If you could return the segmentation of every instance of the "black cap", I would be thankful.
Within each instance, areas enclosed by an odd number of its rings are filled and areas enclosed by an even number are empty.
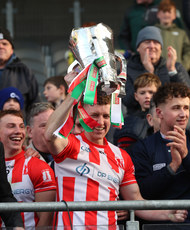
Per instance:
[[[14,46],[12,38],[9,31],[7,29],[1,28],[0,29],[0,40],[4,39],[8,41],[9,41],[13,48],[14,48]]]

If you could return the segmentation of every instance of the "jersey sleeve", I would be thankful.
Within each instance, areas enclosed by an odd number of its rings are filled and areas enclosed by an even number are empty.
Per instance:
[[[120,185],[121,186],[126,186],[132,184],[137,183],[136,181],[135,174],[134,165],[131,158],[127,152],[126,151],[122,151],[122,154],[124,158],[125,165],[124,172],[124,176],[122,181]]]
[[[61,162],[67,158],[77,159],[77,156],[79,152],[80,148],[80,141],[74,136],[76,135],[70,134],[68,137],[68,145],[57,155],[53,155],[53,157],[56,163],[60,163]]]
[[[31,180],[33,184],[35,193],[40,192],[52,190],[56,190],[56,185],[55,176],[53,171],[49,165],[45,162],[35,157],[32,157],[28,164],[29,175]]]

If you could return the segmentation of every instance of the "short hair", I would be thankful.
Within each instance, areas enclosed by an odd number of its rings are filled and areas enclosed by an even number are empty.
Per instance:
[[[158,76],[152,73],[146,72],[148,73],[144,73],[138,76],[134,82],[134,87],[135,93],[139,87],[140,88],[151,85],[152,84],[154,84],[155,85],[157,89],[161,86],[161,82]]]
[[[27,117],[26,122],[27,120],[27,125],[32,125],[33,123],[33,118],[39,114],[46,111],[50,109],[55,110],[54,106],[51,103],[47,102],[41,102],[37,103],[32,104],[32,107],[31,105],[29,112],[27,113]]]
[[[49,83],[53,84],[54,85],[58,88],[62,85],[65,87],[65,92],[67,95],[68,86],[64,78],[64,76],[53,76],[45,80],[44,85],[43,84],[44,88],[46,84]]]
[[[170,11],[173,7],[176,11],[176,6],[174,2],[171,0],[162,0],[159,5],[158,7],[158,11],[165,11],[163,12]]]
[[[179,97],[184,98],[189,97],[190,99],[190,90],[188,86],[183,83],[177,82],[169,82],[171,83],[166,83],[158,89],[156,93],[153,96],[153,101],[154,101],[156,106],[160,105],[161,104],[166,103],[166,100],[174,98],[178,98]]]
[[[0,112],[0,121],[1,119],[1,118],[5,116],[6,115],[13,115],[19,117],[24,121],[24,117],[22,111],[21,110],[17,111],[19,110],[3,110],[1,111]]]
[[[97,88],[97,104],[100,105],[104,105],[111,104],[111,95],[112,94],[108,95],[103,91],[102,90],[101,85],[98,85]],[[84,97],[85,96],[82,96],[81,101],[81,102],[84,107],[84,101],[83,103]]]

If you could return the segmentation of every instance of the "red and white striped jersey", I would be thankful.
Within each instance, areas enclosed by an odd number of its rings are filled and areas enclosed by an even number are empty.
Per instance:
[[[137,182],[134,175],[134,166],[130,157],[127,152],[117,147],[110,143],[105,139],[105,145],[98,145],[88,141],[83,132],[82,134],[76,136],[72,134],[69,137],[69,142],[66,148],[56,156],[54,156],[55,164],[55,173],[58,184],[57,195],[57,201],[65,200],[66,201],[113,201],[117,200],[120,186],[126,186]],[[112,225],[116,225],[116,221],[117,219],[115,211],[88,211],[84,212],[76,211],[71,213],[72,225],[103,225],[107,226]],[[68,214],[65,212],[59,212],[55,220],[57,226],[65,226],[70,225]]]
[[[52,190],[56,190],[56,185],[54,173],[53,171],[47,163],[35,157],[30,157],[25,160],[24,151],[22,151],[15,156],[11,158],[6,158],[5,161],[8,180],[11,186],[13,194],[19,202],[35,202],[35,193]],[[26,212],[22,214],[24,226],[36,226],[38,220],[37,215],[33,212]]]

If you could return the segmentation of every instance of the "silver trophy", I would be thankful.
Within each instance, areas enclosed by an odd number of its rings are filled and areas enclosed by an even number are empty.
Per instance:
[[[117,61],[119,61],[121,66],[120,70],[126,72],[126,66],[124,58],[120,55],[114,53],[113,38],[113,33],[111,29],[107,26],[101,23],[97,24],[97,25],[89,27],[84,27],[77,29],[72,30],[69,42],[69,47],[73,53],[76,59],[76,61],[69,67],[69,71],[78,65],[83,69],[90,64],[94,62],[98,58],[103,56],[106,63],[107,64],[99,69],[99,73],[98,84],[101,84],[102,91],[104,91],[108,95],[114,92],[117,88],[118,84],[120,84],[120,96],[125,95],[125,87],[126,77],[118,77],[117,70]]]

